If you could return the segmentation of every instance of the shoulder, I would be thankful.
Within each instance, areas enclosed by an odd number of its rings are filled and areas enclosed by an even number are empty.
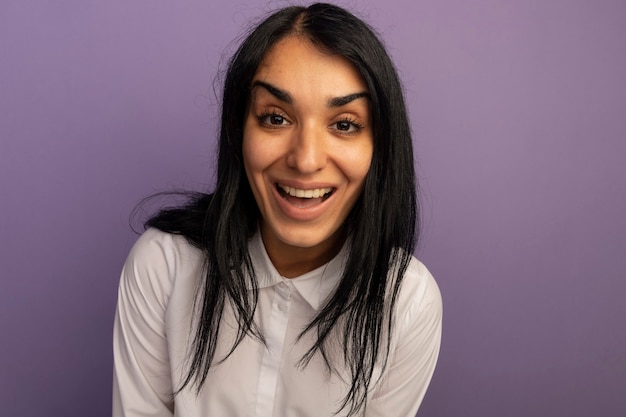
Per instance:
[[[437,284],[433,276],[424,264],[413,256],[404,275],[398,299],[399,316],[397,317],[402,327],[423,319],[428,320],[441,321],[443,305],[441,293]]]
[[[200,250],[191,245],[183,236],[165,232],[155,228],[148,228],[137,240],[130,251],[128,259],[138,264],[145,264],[165,262],[170,269],[176,267],[178,262],[190,260],[188,258],[197,258],[200,254]]]
[[[127,286],[136,293],[149,294],[161,304],[166,306],[167,300],[177,278],[188,275],[190,271],[195,271],[203,261],[202,252],[190,244],[184,237],[164,232],[154,228],[150,228],[141,235],[131,249],[125,263],[121,279],[120,286]]]

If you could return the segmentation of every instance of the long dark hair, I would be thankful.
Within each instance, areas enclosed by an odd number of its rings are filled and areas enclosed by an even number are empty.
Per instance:
[[[214,360],[222,316],[226,302],[230,304],[238,320],[238,336],[230,350],[231,354],[247,334],[263,342],[263,336],[253,320],[258,294],[257,280],[247,248],[248,240],[258,228],[259,213],[244,171],[242,151],[243,128],[250,96],[251,81],[268,49],[284,37],[293,34],[306,37],[321,50],[344,57],[352,63],[366,82],[371,98],[374,145],[373,157],[362,194],[349,216],[346,225],[351,238],[351,246],[341,279],[335,291],[301,335],[314,331],[318,339],[301,360],[301,365],[305,367],[316,353],[320,353],[331,371],[343,366],[351,373],[350,388],[341,405],[352,416],[365,407],[375,365],[385,367],[389,351],[394,306],[401,283],[419,234],[419,221],[411,137],[402,90],[396,71],[383,45],[369,26],[342,8],[327,4],[314,4],[308,7],[287,7],[272,14],[251,30],[230,61],[224,84],[216,187],[212,194],[196,194],[188,206],[163,210],[145,224],[170,233],[181,234],[206,254],[206,272],[198,294],[192,351],[188,372],[180,389],[190,384],[200,389]],[[345,350],[342,358],[333,357],[329,346],[331,334],[338,330]]]

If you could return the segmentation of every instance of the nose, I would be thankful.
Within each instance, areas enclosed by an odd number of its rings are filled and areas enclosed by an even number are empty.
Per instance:
[[[324,132],[320,131],[313,126],[302,126],[294,130],[294,134],[291,141],[291,145],[287,157],[287,163],[289,167],[305,174],[313,173],[322,169],[326,166],[327,160],[326,144],[324,138]]]

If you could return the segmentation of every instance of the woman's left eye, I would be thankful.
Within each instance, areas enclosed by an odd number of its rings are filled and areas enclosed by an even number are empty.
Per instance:
[[[347,119],[343,120],[341,120],[332,124],[333,128],[334,129],[343,133],[356,133],[362,129],[363,127],[355,122]]]

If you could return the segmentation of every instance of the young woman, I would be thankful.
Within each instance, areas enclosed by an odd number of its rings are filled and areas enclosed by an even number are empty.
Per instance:
[[[114,371],[113,416],[205,416],[414,416],[424,395],[437,361],[441,331],[441,299],[437,286],[426,268],[412,256],[418,223],[411,136],[399,79],[383,46],[366,24],[341,8],[326,4],[315,4],[308,7],[289,7],[272,14],[249,34],[231,60],[224,87],[217,181],[213,194],[197,194],[186,207],[164,210],[147,222],[148,229],[135,244],[122,273],[114,335]]]

